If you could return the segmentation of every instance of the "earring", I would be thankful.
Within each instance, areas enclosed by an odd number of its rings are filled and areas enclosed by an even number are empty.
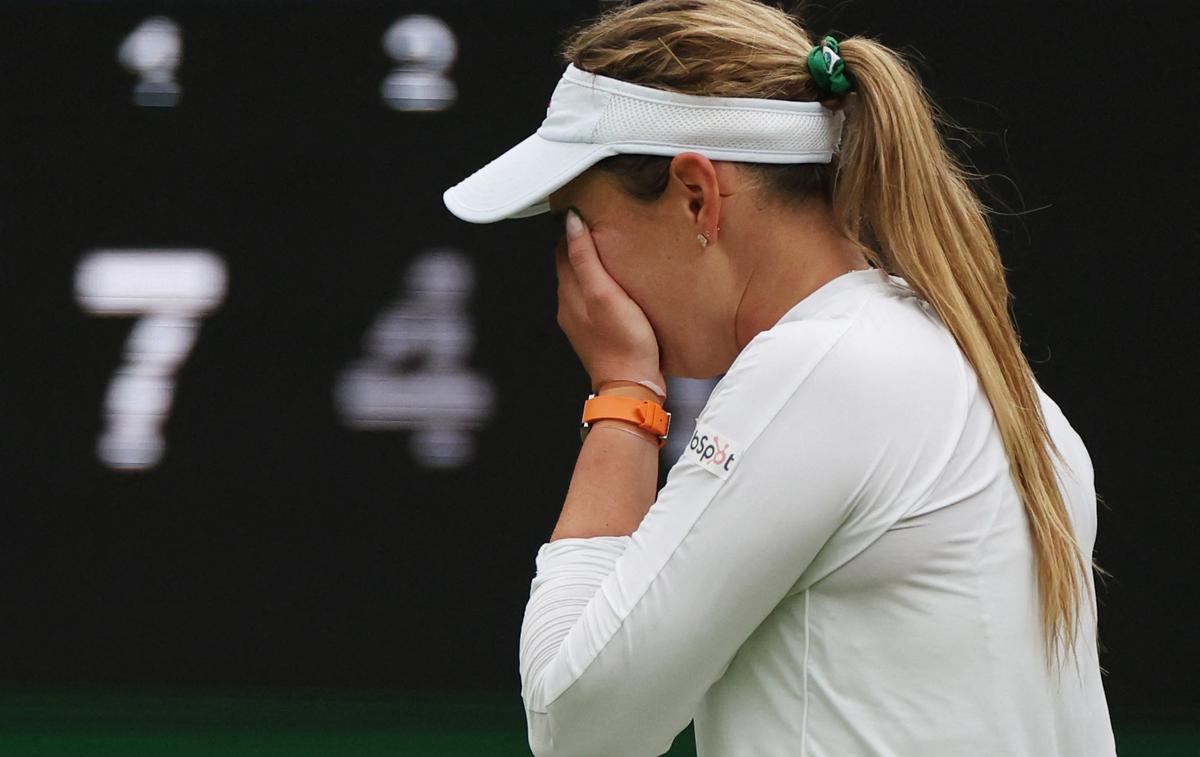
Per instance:
[[[708,245],[710,240],[709,237],[712,232],[702,232],[697,235],[697,240],[701,246],[706,248]],[[720,226],[718,225],[715,231],[720,231]]]

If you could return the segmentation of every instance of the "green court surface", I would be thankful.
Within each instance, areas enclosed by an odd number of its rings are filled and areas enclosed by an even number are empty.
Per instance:
[[[0,686],[0,756],[51,755],[190,757],[226,757],[258,755],[277,757],[419,755],[481,756],[528,755],[521,702],[517,694],[407,693],[393,691],[302,688],[183,687],[88,684],[9,684]],[[1114,712],[1119,754],[1123,757],[1194,757],[1200,754],[1200,729],[1194,719]],[[690,727],[677,738],[669,755],[695,755]]]

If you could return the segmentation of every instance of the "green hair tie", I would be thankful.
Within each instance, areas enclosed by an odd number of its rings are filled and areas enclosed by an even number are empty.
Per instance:
[[[831,36],[825,36],[819,47],[814,45],[807,57],[808,70],[819,90],[834,95],[842,95],[853,90],[854,84],[846,69],[844,60],[840,57],[838,42]]]

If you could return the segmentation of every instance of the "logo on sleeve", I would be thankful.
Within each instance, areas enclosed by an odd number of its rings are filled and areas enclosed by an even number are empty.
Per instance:
[[[726,479],[736,467],[741,448],[738,444],[725,435],[717,432],[704,424],[698,424],[695,431],[682,457],[695,463],[722,479]]]

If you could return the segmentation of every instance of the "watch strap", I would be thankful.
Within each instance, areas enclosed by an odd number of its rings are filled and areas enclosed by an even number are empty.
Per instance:
[[[648,400],[616,395],[592,395],[585,401],[581,422],[581,438],[586,436],[587,430],[593,421],[604,419],[616,419],[630,422],[640,428],[649,431],[657,437],[659,447],[664,446],[669,432],[671,413],[655,402]]]

